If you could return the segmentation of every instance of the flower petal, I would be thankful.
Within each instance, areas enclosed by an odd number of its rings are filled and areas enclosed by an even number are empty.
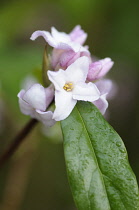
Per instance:
[[[52,71],[49,71],[48,69],[47,74],[49,79],[54,85],[56,90],[60,90],[63,89],[63,85],[64,86],[66,82],[65,71],[61,69],[60,70],[56,72]]]
[[[92,81],[97,80],[103,77],[112,67],[114,63],[110,58],[106,58],[95,62],[90,65],[88,73],[87,78],[88,81]]]
[[[102,79],[104,80],[100,80],[95,83],[99,90],[101,94],[102,95],[109,92],[111,90],[112,86],[112,80],[108,79]]]
[[[74,53],[74,57],[73,55],[72,60],[71,58],[67,64],[67,67],[76,61],[79,57],[83,57],[84,56],[88,57],[89,60],[90,58],[90,54],[87,53],[89,52],[82,52],[78,51],[80,52]]]
[[[69,50],[64,52],[63,52],[60,58],[59,63],[60,61],[60,66],[62,67],[66,67],[66,69],[68,65],[67,65],[73,57],[77,54],[79,53],[75,53],[73,50]]]
[[[114,63],[110,58],[106,58],[99,61],[102,63],[102,69],[99,74],[98,79],[102,78],[112,67]]]
[[[69,50],[73,48],[74,47],[72,47],[67,43],[66,42],[64,43],[63,41],[59,41],[58,38],[56,39],[50,34],[51,33],[47,31],[43,31],[37,30],[39,31],[35,31],[31,36],[30,39],[33,40],[34,40],[40,36],[42,36],[49,45],[57,49],[64,49]],[[55,34],[54,31],[53,34]],[[55,36],[56,38],[56,35]]]
[[[57,70],[55,69],[56,67],[59,63],[60,58],[62,54],[64,51],[65,50],[62,50],[54,48],[52,52],[51,61],[53,69]]]
[[[92,81],[97,80],[99,74],[102,69],[102,66],[100,62],[94,62],[90,64],[88,73],[87,78],[88,81]]]
[[[100,80],[95,83],[99,90],[101,95],[108,93],[107,94],[107,99],[111,99],[112,98],[116,95],[117,91],[117,87],[116,85],[112,80],[108,79],[102,79],[104,80]]]
[[[80,44],[76,36],[76,39],[72,40],[71,36],[70,35],[63,32],[61,32],[57,31],[53,26],[51,29],[51,33],[53,37],[57,43],[57,47],[55,48],[59,49],[72,50],[75,52],[81,51],[82,52],[88,52],[88,50]],[[81,34],[80,38],[81,40],[83,38],[84,39],[85,38],[84,35],[86,33],[82,34],[82,32],[81,30],[80,32],[81,32],[80,36]],[[82,38],[81,37],[82,35],[84,36]],[[79,34],[79,30],[78,32]],[[78,37],[79,39],[79,36]]]
[[[77,25],[71,32],[69,35],[70,35],[72,41],[77,42],[82,45],[83,43],[84,45],[84,41],[85,42],[87,37],[87,33],[86,33],[82,30],[80,25]]]
[[[106,110],[108,107],[108,103],[106,99],[106,94],[102,94],[104,95],[101,95],[99,99],[93,102],[93,103],[100,111],[103,115],[105,114]]]
[[[88,52],[88,47],[87,46],[83,46],[76,42],[71,42],[67,44],[69,45],[67,46],[71,47],[68,49],[72,49],[75,53],[76,51],[76,53],[80,51],[81,52],[86,52],[89,56],[90,54],[89,50]],[[64,49],[64,48],[63,47],[63,49]]]
[[[18,94],[17,97],[18,95],[19,100],[19,104],[20,110],[23,114],[28,115],[34,116],[33,115],[33,111],[34,111],[32,107],[26,102],[22,99],[25,93],[25,90],[21,90]]]
[[[52,120],[53,114],[51,111],[43,112],[39,110],[36,110],[36,118],[40,121],[47,126],[49,126],[49,127],[54,125],[55,124],[55,120],[53,118]]]
[[[89,61],[88,57],[84,56],[79,58],[67,68],[65,72],[67,80],[69,80],[66,82],[72,82],[76,84],[78,82],[85,82],[87,76],[89,65]]]
[[[100,98],[96,101],[93,102],[101,112],[103,114],[105,114],[107,107],[108,109],[108,104],[107,99],[113,98],[111,97],[115,95],[117,89],[111,80],[107,79],[102,79],[104,80],[100,80],[95,83],[100,92]]]
[[[51,29],[51,33],[54,39],[58,41],[56,42],[60,42],[67,43],[71,41],[70,36],[67,34],[66,33],[57,31],[55,27],[52,27]]]
[[[42,31],[38,30],[39,31],[35,31],[31,36],[30,39],[33,40],[34,40],[40,36],[42,36],[49,45],[55,48],[57,48],[58,44],[54,38],[52,37],[50,33],[46,31]]]
[[[29,105],[35,109],[42,110],[40,111],[45,111],[46,107],[46,95],[45,90],[43,86],[39,84],[34,84],[31,88],[26,91],[23,97],[23,100],[27,102]]]
[[[74,107],[76,104],[77,100],[74,100],[72,97],[72,92],[61,91],[63,92],[56,91],[55,94],[55,102],[56,108],[53,115],[53,119],[55,119],[57,121],[63,120],[67,118],[72,111]]]
[[[80,83],[75,86],[73,90],[73,99],[86,101],[90,101],[91,102],[99,99],[100,95],[100,93],[98,89],[95,84],[94,84],[90,82],[91,83]]]

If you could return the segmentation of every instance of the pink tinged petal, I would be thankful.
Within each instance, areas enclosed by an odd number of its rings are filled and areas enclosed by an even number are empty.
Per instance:
[[[70,59],[67,65],[68,66],[75,62],[79,57],[83,57],[84,56],[88,57],[89,61],[89,64],[91,59],[90,57],[90,53],[83,51],[85,52],[78,51],[80,52],[74,53],[73,59],[72,57],[71,61]]]
[[[58,37],[56,40],[49,32],[45,31],[36,31],[31,35],[30,39],[33,40],[34,40],[40,36],[42,36],[49,45],[57,49],[64,49],[68,50],[73,48],[67,43],[63,43],[65,42],[58,40]]]
[[[85,52],[89,51],[85,48],[81,46],[81,44],[75,41],[72,41],[71,37],[69,37],[71,36],[63,32],[58,32],[53,26],[51,29],[52,38],[53,37],[57,44],[56,48],[59,49],[69,50],[73,50],[75,52],[82,51],[87,51]]]
[[[101,94],[102,95],[106,93],[109,93],[112,87],[112,80],[108,79],[102,79],[104,80],[100,80],[95,83],[99,90]]]
[[[108,79],[102,79],[104,80],[100,80],[95,83],[99,90],[101,94],[101,95],[107,93],[107,99],[111,99],[112,98],[116,95],[117,91],[117,87],[116,85],[112,80]]]
[[[73,50],[75,52],[80,52],[78,51],[82,52],[86,52],[89,56],[90,55],[90,51],[89,53],[88,48],[82,46],[78,43],[74,42],[58,42],[57,40],[57,44],[55,48],[59,49],[68,50]]]
[[[32,114],[32,110],[33,112],[32,107],[28,106],[30,105],[26,103],[26,102],[19,98],[19,104],[20,110],[23,114],[28,115]]]
[[[53,38],[49,32],[45,31],[38,31],[40,30],[36,31],[31,35],[30,39],[33,40],[34,40],[40,36],[42,36],[49,45],[55,48],[57,48],[58,44],[54,38]]]
[[[36,118],[40,121],[45,125],[51,127],[49,126],[53,126],[55,124],[55,120],[53,118],[52,120],[53,114],[51,111],[43,112],[39,110],[36,110]]]
[[[70,50],[71,49],[75,52],[80,52],[78,51],[83,52],[89,53],[88,54],[89,56],[90,52],[89,52],[87,47],[85,46],[83,46],[78,43],[74,42],[70,42],[70,43],[67,44],[70,46]]]
[[[56,108],[53,115],[53,119],[55,119],[57,121],[63,120],[67,118],[69,116],[77,102],[77,100],[74,100],[72,97],[72,92],[61,91],[63,92],[56,91],[55,94],[55,102]]]
[[[30,89],[26,91],[23,97],[23,100],[27,102],[29,105],[35,109],[42,110],[40,111],[45,111],[46,107],[46,95],[45,90],[43,86],[39,84],[34,84]]]
[[[75,62],[70,65],[65,72],[66,76],[66,78],[69,80],[66,82],[73,82],[73,85],[77,83],[78,82],[85,82],[87,76],[89,65],[89,61],[88,57],[83,56],[83,57],[78,58]]]
[[[86,42],[87,34],[82,30],[80,25],[77,25],[71,32],[70,34],[69,34],[72,41],[80,43],[81,45],[84,44],[85,40]]]
[[[91,62],[90,52],[89,51],[85,52],[87,51],[83,51],[80,53],[82,58],[82,56],[87,56]],[[88,54],[88,52],[89,52],[89,53]]]
[[[51,60],[52,64],[52,67],[56,70],[61,69],[59,68],[65,69],[79,58],[79,57],[86,56],[90,58],[90,54],[87,53],[89,52],[83,52],[77,51],[79,52],[75,52],[72,50],[64,50],[54,49],[52,53],[52,59],[51,57],[52,61]]]
[[[79,52],[77,51],[84,52],[88,53],[88,56],[90,54],[88,50],[88,48],[84,47],[78,43],[74,42],[66,42],[55,40],[56,44],[56,46],[54,46],[54,47],[58,49],[69,50],[73,50],[75,52]],[[52,46],[54,45],[50,45]]]
[[[88,81],[91,81],[99,79],[103,77],[112,67],[114,63],[110,58],[106,58],[95,62],[91,64],[89,70],[87,78]]]
[[[67,51],[66,51],[62,53],[60,58],[59,61],[61,67],[66,67],[67,69],[68,64],[73,57],[77,54],[79,54],[74,52],[75,51],[69,50]]]
[[[64,51],[65,50],[56,49],[54,48],[52,52],[51,60],[52,66],[54,69],[55,69],[59,62],[61,55]]]
[[[80,47],[81,46],[76,46],[72,43],[68,43],[58,42],[56,47],[54,47],[58,49],[69,50],[73,50],[76,51],[74,52],[79,51]]]
[[[73,99],[86,101],[90,101],[91,102],[99,99],[100,95],[100,93],[98,89],[95,84],[94,84],[90,82],[91,83],[80,83],[75,86],[73,90]]]
[[[42,36],[49,45],[57,49],[69,50],[73,50],[74,52],[78,52],[79,50],[81,51],[85,51],[89,53],[87,49],[84,47],[83,47],[78,43],[72,41],[70,37],[70,36],[63,32],[58,32],[53,26],[52,28],[52,35],[47,31],[39,31],[41,30],[36,31],[31,35],[30,39],[33,40],[34,40],[40,36]]]
[[[52,27],[51,29],[51,33],[54,39],[58,41],[59,42],[67,43],[71,41],[70,38],[70,36],[63,32],[60,32],[55,29],[57,28]]]
[[[25,93],[25,90],[22,89],[18,94],[18,96],[17,94],[18,98],[22,99]]]
[[[81,54],[82,56],[81,52],[74,53],[74,56],[68,61],[67,66],[67,67],[73,63],[80,57],[82,57]],[[84,54],[83,56],[85,56]]]
[[[106,73],[107,75],[107,73],[112,67],[114,63],[110,58],[106,58],[99,61],[102,63],[102,69],[100,73],[99,74],[99,79],[102,78]]]
[[[82,46],[87,50],[89,49],[89,46],[88,45],[84,45],[86,46]],[[89,53],[90,55],[90,52]]]
[[[108,103],[106,99],[106,94],[102,94],[104,95],[101,95],[99,99],[93,102],[93,103],[100,111],[103,115],[105,114],[106,110],[108,107]]]
[[[34,110],[33,109],[31,106],[22,99],[25,93],[25,92],[26,91],[22,90],[18,93],[17,97],[18,95],[19,101],[19,106],[22,113],[26,115],[32,115]]]
[[[98,76],[102,68],[102,66],[100,62],[95,62],[90,64],[88,73],[87,78],[88,81],[93,81],[98,79]]]
[[[48,70],[47,72],[49,80],[54,84],[55,88],[55,89],[61,91],[59,90],[63,89],[63,85],[64,86],[66,82],[65,71],[61,69],[60,70],[56,72],[52,71],[50,71]]]
[[[87,52],[83,52],[77,51],[79,52],[74,52],[73,50],[70,50],[66,51],[62,53],[60,59],[59,57],[60,66],[66,68],[73,63],[80,57],[86,56],[89,57],[89,54]]]

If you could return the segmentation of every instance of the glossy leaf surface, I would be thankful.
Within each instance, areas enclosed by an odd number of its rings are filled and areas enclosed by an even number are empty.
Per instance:
[[[132,210],[139,209],[139,199],[138,188],[135,176],[129,164],[126,150],[124,145],[120,137],[108,123],[103,117],[99,111],[92,103],[84,102],[78,102],[76,106],[68,118],[62,121],[61,120],[62,129],[64,137],[64,150],[68,176],[70,185],[76,205],[79,210],[110,210],[108,209],[117,210]]]

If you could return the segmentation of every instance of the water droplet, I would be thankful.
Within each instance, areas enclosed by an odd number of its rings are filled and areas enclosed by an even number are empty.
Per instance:
[[[115,144],[119,147],[122,145],[120,144],[122,143],[118,142]]]
[[[125,153],[126,152],[124,148],[122,148],[119,150],[123,153]]]

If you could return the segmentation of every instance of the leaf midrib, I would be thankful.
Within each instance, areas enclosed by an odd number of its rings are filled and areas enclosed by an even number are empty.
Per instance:
[[[106,194],[109,202],[110,210],[111,208],[110,201],[108,195],[104,180],[103,176],[107,176],[102,174],[104,173],[101,172],[98,162],[98,158],[97,160],[96,154],[91,142],[89,133],[88,132],[86,128],[85,123],[82,116],[79,111],[77,105],[76,107],[77,111],[79,115],[84,128],[87,134],[87,136],[89,140],[91,147],[92,150],[94,154],[96,161],[97,166],[99,171],[100,171],[102,177],[103,183],[103,185],[105,189]],[[89,192],[91,185],[90,187],[91,184],[91,180],[89,186],[90,186],[88,192],[87,193],[89,198]],[[92,181],[92,176],[91,179]]]
[[[110,177],[109,177],[102,172],[101,169],[101,168],[98,163],[98,159],[96,155],[95,149],[93,148],[92,143],[91,144],[91,146],[94,152],[95,158],[96,158],[98,167],[103,179],[103,184],[104,184],[107,195],[109,202],[110,207],[112,208],[110,202],[107,190],[104,179],[103,177],[107,177],[113,184],[113,182]],[[83,123],[83,127],[84,126],[88,136],[89,136],[89,141],[91,142],[91,139],[90,141],[91,138],[89,133],[86,128],[86,124],[81,114],[80,115],[80,110],[79,112],[77,105],[76,107],[78,112]],[[119,191],[119,187],[118,189],[116,185],[115,187],[115,184],[112,185],[116,188],[114,189],[117,189],[120,195],[121,194],[122,194],[120,190]],[[126,209],[125,205],[122,199],[121,198],[120,196],[121,203],[122,202],[125,209]]]

